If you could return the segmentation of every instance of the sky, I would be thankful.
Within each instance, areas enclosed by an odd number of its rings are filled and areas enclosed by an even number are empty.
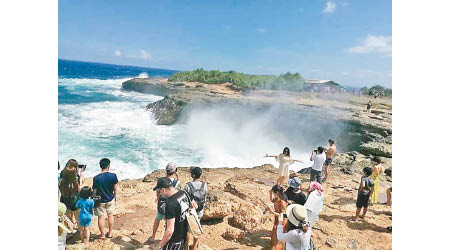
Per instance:
[[[306,79],[332,80],[346,86],[362,87],[378,84],[392,88],[392,2],[385,0],[370,1],[352,0],[181,0],[140,0],[76,0],[58,0],[58,57],[62,59],[180,70],[205,69],[232,70],[252,74],[279,74],[287,72],[298,72]]]

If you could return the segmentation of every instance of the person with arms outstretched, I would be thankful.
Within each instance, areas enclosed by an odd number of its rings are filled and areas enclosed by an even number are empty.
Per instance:
[[[288,147],[283,148],[283,153],[282,153],[278,155],[267,155],[266,153],[265,157],[274,157],[279,163],[279,168],[278,172],[277,185],[280,185],[285,184],[288,178],[289,170],[289,166],[296,162],[304,163],[302,162],[304,161],[292,159],[290,155],[290,151]]]

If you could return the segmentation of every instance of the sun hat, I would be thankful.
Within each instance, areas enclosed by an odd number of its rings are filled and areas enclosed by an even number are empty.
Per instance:
[[[302,183],[301,179],[297,177],[296,177],[289,179],[288,184],[289,182],[289,186],[295,189],[298,189]]]
[[[67,209],[65,205],[63,203],[59,202],[58,203],[58,227],[64,231],[65,231],[68,233],[72,233],[72,232],[69,228],[70,224],[69,226],[68,218],[65,215],[65,213]]]
[[[286,212],[287,213],[289,222],[298,227],[301,223],[302,222],[308,222],[307,214],[307,210],[306,209],[303,205],[297,204],[292,204],[287,207]]]
[[[172,162],[168,163],[166,167],[166,171],[169,173],[173,173],[176,172],[177,168],[176,164]]]
[[[173,184],[170,178],[166,177],[162,177],[157,180],[157,185],[153,188],[153,192],[154,191],[158,190],[162,188],[167,188],[173,185]]]

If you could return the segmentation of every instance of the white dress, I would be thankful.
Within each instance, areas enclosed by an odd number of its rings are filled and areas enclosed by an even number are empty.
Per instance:
[[[276,159],[279,163],[279,176],[288,177],[288,167],[294,163],[294,161],[291,157],[287,156],[286,156],[282,153],[277,156],[276,155]]]

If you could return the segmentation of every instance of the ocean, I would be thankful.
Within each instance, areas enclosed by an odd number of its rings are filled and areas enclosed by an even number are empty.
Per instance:
[[[81,164],[87,164],[85,176],[90,177],[100,172],[99,163],[100,159],[106,157],[111,160],[111,171],[117,173],[119,179],[131,179],[142,178],[153,170],[163,168],[169,162],[175,162],[180,166],[221,167],[251,167],[267,163],[279,166],[273,158],[263,158],[265,154],[279,154],[286,145],[290,147],[292,157],[303,160],[303,164],[296,163],[291,169],[297,170],[312,165],[308,158],[312,148],[316,148],[320,144],[325,146],[328,136],[336,136],[342,133],[334,121],[327,122],[314,120],[304,114],[293,114],[273,108],[269,110],[256,112],[228,107],[208,107],[193,111],[186,117],[186,122],[169,126],[156,124],[151,112],[146,110],[146,105],[164,98],[159,96],[123,90],[120,85],[125,81],[137,77],[168,77],[177,71],[170,70],[59,60],[58,83],[58,159],[62,168],[69,159],[75,159]]]

